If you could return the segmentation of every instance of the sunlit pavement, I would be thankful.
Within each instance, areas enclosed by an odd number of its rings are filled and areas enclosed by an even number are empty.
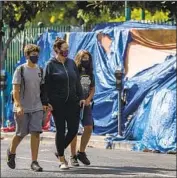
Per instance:
[[[117,150],[110,150],[94,148],[88,148],[87,151],[88,156],[92,164],[89,166],[85,166],[80,163],[80,167],[74,168],[70,168],[70,170],[64,171],[59,170],[59,163],[54,155],[55,149],[54,143],[50,142],[44,142],[40,145],[39,160],[40,165],[43,167],[44,171],[41,173],[35,173],[30,170],[31,157],[30,148],[30,143],[28,140],[24,140],[18,148],[17,153],[17,157],[16,161],[17,165],[15,170],[11,170],[6,164],[6,150],[9,144],[10,140],[8,139],[2,139],[1,142],[1,177],[110,177],[172,177],[176,177],[176,155],[159,154],[136,152]],[[66,153],[66,158],[69,159],[69,149]]]

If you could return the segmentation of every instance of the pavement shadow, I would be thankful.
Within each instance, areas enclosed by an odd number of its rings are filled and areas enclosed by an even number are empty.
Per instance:
[[[101,175],[105,174],[122,175],[137,175],[139,173],[143,173],[160,174],[164,174],[164,171],[175,172],[176,174],[176,169],[155,168],[139,167],[121,167],[103,166],[89,166],[85,167],[81,167],[75,168],[74,167],[68,170],[66,171],[73,174],[90,174]],[[42,172],[55,172],[55,173],[67,172],[65,171],[59,170],[57,171],[45,170]]]

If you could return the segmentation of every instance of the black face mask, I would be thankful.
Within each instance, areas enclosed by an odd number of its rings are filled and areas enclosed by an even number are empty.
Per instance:
[[[85,69],[89,68],[90,64],[90,61],[86,60],[88,61],[85,61],[81,60],[81,66],[85,68]]]
[[[38,56],[30,56],[30,61],[34,64],[36,64],[38,61]]]

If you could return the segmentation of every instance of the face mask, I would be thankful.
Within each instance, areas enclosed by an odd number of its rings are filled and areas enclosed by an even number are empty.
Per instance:
[[[35,64],[38,62],[38,56],[30,56],[30,58],[29,58],[32,63]]]
[[[65,51],[60,50],[60,55],[64,56],[62,57],[67,57],[68,55],[68,51],[69,50]]]
[[[82,67],[87,68],[89,68],[90,62],[89,60],[81,60],[81,63]]]

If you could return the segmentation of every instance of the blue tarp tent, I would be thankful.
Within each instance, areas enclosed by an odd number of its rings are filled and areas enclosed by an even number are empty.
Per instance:
[[[169,56],[164,63],[156,65],[138,74],[130,79],[126,84],[129,91],[130,98],[128,98],[130,102],[129,103],[124,110],[124,116],[133,115],[133,117],[126,129],[124,135],[124,139],[130,140],[134,140],[138,141],[134,149],[138,150],[142,150],[147,148],[153,150],[158,150],[162,152],[166,152],[172,150],[176,150],[176,101],[176,56]],[[119,140],[117,137],[112,140]]]
[[[145,147],[166,151],[171,149],[174,150],[176,141],[176,130],[174,126],[176,109],[174,106],[164,117],[160,114],[158,114],[154,111],[160,111],[162,106],[172,106],[172,103],[175,103],[175,94],[176,86],[174,83],[175,79],[174,74],[176,70],[174,67],[176,56],[169,56],[164,63],[156,65],[137,74],[124,83],[124,86],[128,89],[127,98],[127,104],[123,111],[123,120],[122,124],[124,125],[128,116],[134,115],[125,132],[125,139],[144,140],[141,144],[137,145],[135,149],[142,149]],[[130,28],[159,29],[173,29],[175,28],[167,25],[152,25],[128,22],[127,23],[111,24],[103,24],[94,28],[92,32],[74,32],[69,34],[69,57],[73,59],[77,52],[82,49],[86,49],[92,54],[93,58],[94,71],[96,84],[96,92],[94,98],[95,106],[94,104],[93,114],[95,126],[94,134],[113,134],[117,133],[117,119],[118,103],[117,99],[118,93],[116,87],[116,83],[114,73],[117,67],[121,67],[123,71],[124,69],[125,56],[128,45],[132,40],[130,33]],[[53,54],[52,45],[57,36],[63,37],[68,34],[51,31],[47,31],[37,40],[37,44],[41,47],[40,61],[39,65],[44,66],[45,64]],[[110,38],[112,42],[110,48],[110,52],[106,53],[103,47],[97,37],[100,31],[104,34],[107,34]],[[164,134],[155,135],[155,129],[163,128]],[[173,130],[173,135],[169,135],[170,131],[164,131],[167,127]],[[161,136],[165,139],[170,138],[170,143],[160,138]],[[167,101],[166,95],[174,99]],[[152,128],[153,122],[156,123],[157,127]],[[23,58],[19,63],[19,64],[24,62]],[[154,139],[151,143],[149,139]],[[162,145],[162,144],[166,144],[166,148]],[[153,110],[155,106],[157,110]],[[158,99],[160,95],[162,98]],[[151,128],[153,130],[147,130]]]

